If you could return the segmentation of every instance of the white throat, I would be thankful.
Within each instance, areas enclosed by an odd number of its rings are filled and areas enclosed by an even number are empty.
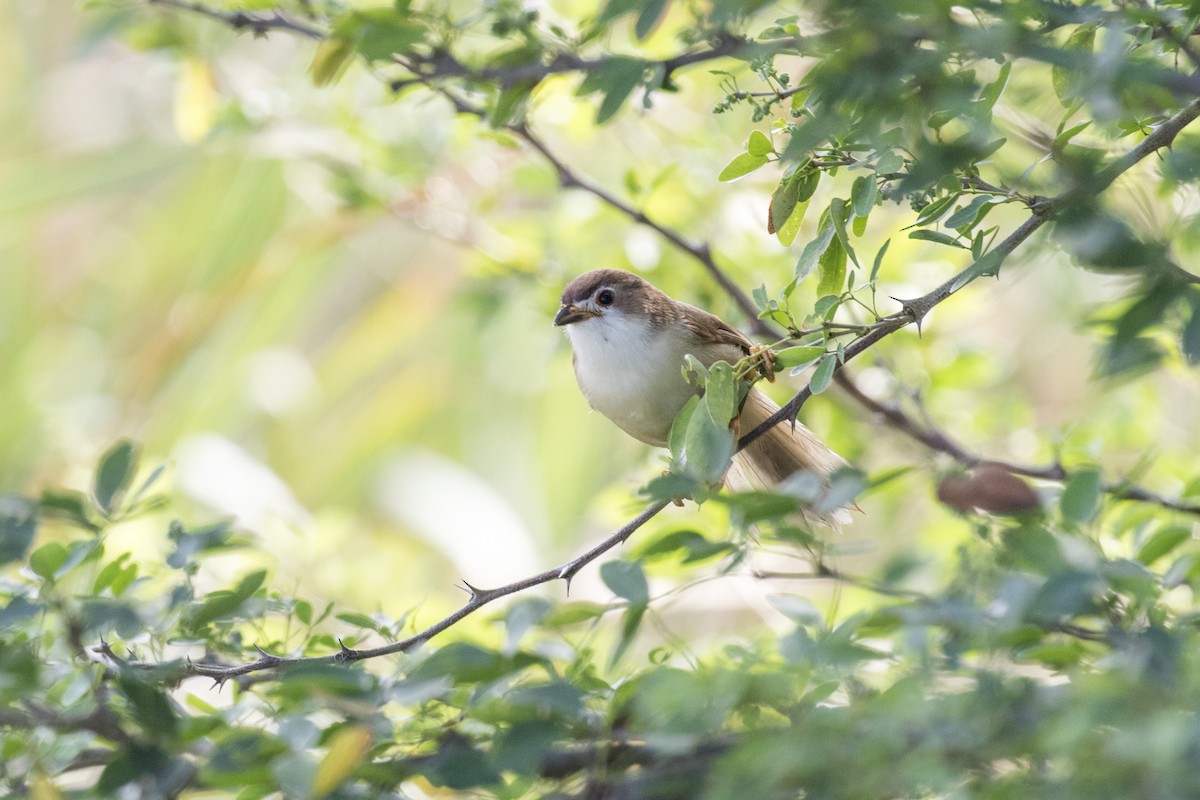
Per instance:
[[[566,327],[575,355],[575,371],[580,388],[590,405],[610,419],[631,436],[653,445],[664,446],[674,417],[696,388],[685,381],[682,374],[683,359],[688,352],[689,338],[685,332],[655,327],[647,317],[637,317],[611,310],[600,316],[579,321]]]

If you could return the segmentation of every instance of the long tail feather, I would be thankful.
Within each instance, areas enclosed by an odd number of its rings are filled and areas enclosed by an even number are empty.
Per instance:
[[[736,455],[725,484],[735,490],[772,488],[798,471],[807,470],[824,477],[846,464],[845,460],[832,450],[804,425],[797,422],[794,426],[784,422],[774,426]],[[751,389],[739,417],[739,429],[744,434],[754,429],[778,410],[779,406],[757,389]],[[838,509],[830,514],[818,517],[808,512],[805,517],[836,527],[840,523],[849,521],[849,516],[845,509]]]

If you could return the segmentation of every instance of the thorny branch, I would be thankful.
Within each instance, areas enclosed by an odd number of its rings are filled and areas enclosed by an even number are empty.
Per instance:
[[[181,667],[181,677],[204,676],[219,682],[258,671],[303,663],[348,663],[406,651],[428,640],[495,599],[556,580],[569,581],[578,571],[601,555],[627,540],[634,532],[671,503],[661,499],[646,507],[640,514],[591,549],[563,565],[495,589],[483,590],[464,584],[471,597],[460,609],[411,637],[376,648],[357,650],[344,647],[337,653],[321,657],[278,657],[260,650],[259,660],[233,666],[189,662]],[[698,260],[760,328],[772,329],[758,321],[752,301],[714,264],[707,245],[690,243],[677,233],[646,218],[644,214],[575,174],[521,124],[509,128],[533,147],[555,167],[564,186],[576,186],[590,192],[637,223],[648,225]],[[914,324],[919,326],[928,312],[979,276],[977,261],[926,294],[913,300],[901,301],[902,309],[879,320],[877,326],[845,347],[844,358],[835,365],[836,370],[893,333]],[[1098,174],[1090,189],[1103,192],[1118,177],[1147,156],[1171,144],[1179,133],[1200,115],[1200,100],[1196,100],[1159,125],[1149,136]],[[291,30],[313,38],[323,38],[323,32],[283,21],[279,16],[250,18],[239,12],[222,12],[181,0],[146,0],[151,3],[169,5],[224,21],[235,29],[249,27],[259,33],[278,28]],[[1032,214],[987,255],[1001,261],[1073,200],[1069,193],[1052,198],[1037,198],[1030,208]],[[739,439],[736,449],[741,450],[776,424],[793,420],[812,393],[807,385],[765,422]],[[436,76],[421,76],[426,84],[448,98],[460,112],[483,116],[483,112],[428,81]],[[1126,487],[1122,496],[1157,502],[1149,497],[1137,497]],[[999,261],[994,261],[991,273],[998,269]]]

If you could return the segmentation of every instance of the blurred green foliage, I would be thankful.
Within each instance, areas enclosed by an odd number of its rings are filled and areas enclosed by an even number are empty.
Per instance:
[[[1196,624],[1200,323],[1197,203],[1197,9],[1190,4],[1002,2],[631,3],[251,3],[181,3],[12,4],[0,9],[0,255],[0,443],[0,785],[36,797],[815,797],[1195,797],[1200,669]],[[827,493],[856,498],[866,513],[841,535],[799,526],[791,512],[822,490],[799,479],[777,491],[728,496],[655,516],[615,559],[577,574],[568,599],[557,582],[498,603],[404,654],[339,665],[337,653],[402,641],[456,608],[455,579],[491,587],[550,568],[632,515],[660,465],[585,409],[550,319],[565,281],[598,265],[635,269],[672,294],[786,342],[778,366],[811,379],[805,422],[862,469],[841,473]],[[923,447],[889,416],[840,394],[833,371],[890,316],[939,285],[950,287],[925,320],[870,347],[848,369],[865,393],[925,431]],[[989,484],[973,453],[1029,467],[1038,502]],[[1170,148],[1132,160],[1140,142],[1177,124]],[[196,672],[258,661],[262,668],[211,683]],[[1030,218],[1045,226],[1009,253],[1004,239]],[[718,424],[707,472],[710,483],[729,454]],[[746,291],[740,298],[713,280],[713,266]],[[727,406],[731,384],[698,404]],[[274,667],[266,654],[314,660]]]

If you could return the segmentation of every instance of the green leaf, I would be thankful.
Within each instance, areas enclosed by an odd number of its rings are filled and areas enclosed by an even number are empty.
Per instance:
[[[705,385],[705,393],[703,397],[704,406],[713,423],[718,426],[728,426],[737,411],[737,382],[732,365],[721,361],[710,365],[710,373]]]
[[[352,11],[334,26],[333,36],[352,42],[354,49],[370,62],[381,61],[391,61],[395,55],[411,52],[415,46],[424,42],[427,32],[425,26],[416,21],[418,17],[408,14],[402,15],[390,8],[369,8]]]
[[[714,542],[691,530],[671,531],[666,535],[652,541],[637,552],[637,558],[647,560],[660,560],[672,555],[683,552],[684,556],[682,563],[693,563],[705,560],[730,551],[734,546],[728,542]],[[722,501],[728,499],[731,495],[720,495]]]
[[[818,229],[818,236],[808,243],[802,251],[795,268],[795,276],[798,281],[803,280],[817,264],[821,257],[829,247],[834,237],[833,226],[826,211],[822,216]]]
[[[198,553],[230,549],[243,544],[235,539],[229,521],[223,521],[188,531],[177,521],[172,521],[167,535],[175,544],[175,550],[167,556],[166,562],[171,568],[181,569],[187,566]]]
[[[918,227],[929,225],[935,222],[943,216],[962,194],[959,192],[953,192],[937,199],[932,202],[922,209],[914,225]]]
[[[118,686],[128,700],[134,716],[145,731],[155,737],[171,737],[178,731],[179,722],[171,703],[162,690],[155,685],[128,671],[122,671],[118,679]]]
[[[768,308],[768,298],[765,285],[760,285],[752,290],[752,298],[758,310],[763,311]]]
[[[833,375],[837,362],[836,358],[832,355],[826,355],[817,366],[809,382],[810,391],[815,395],[821,394],[829,385]]]
[[[1156,531],[1139,549],[1136,556],[1136,560],[1148,566],[1169,553],[1186,541],[1191,540],[1191,532],[1187,527],[1179,526],[1170,526]]]
[[[649,602],[649,590],[648,583],[640,564],[630,561],[617,560],[604,563],[600,569],[601,578],[607,587],[616,595],[635,605],[644,605]]]
[[[45,579],[52,579],[58,570],[66,561],[69,554],[67,548],[58,542],[50,542],[41,546],[30,555],[29,564],[34,573]]]
[[[961,207],[948,217],[944,223],[947,227],[955,229],[972,226],[978,222],[994,204],[992,196],[984,195],[978,195],[969,203]]]
[[[93,584],[92,595],[98,595],[111,586],[124,569],[124,562],[131,556],[127,552],[106,565],[98,574]]]
[[[866,218],[874,207],[878,196],[878,187],[874,174],[860,176],[854,181],[851,194],[851,204],[854,215],[859,218]]]
[[[246,601],[255,593],[265,580],[267,570],[258,570],[244,577],[234,589],[217,591],[210,594],[197,606],[192,607],[185,615],[185,621],[191,628],[197,628],[214,621],[234,616]]]
[[[1012,65],[1012,61],[1005,61],[1001,67],[998,77],[992,82],[986,85],[981,92],[981,97],[986,103],[989,108],[995,105],[1007,83],[1011,71]]]
[[[610,669],[617,664],[627,651],[637,633],[647,608],[646,604],[635,604],[627,608],[622,616],[621,636],[610,660]]]
[[[1181,334],[1181,349],[1188,363],[1193,366],[1200,365],[1200,292],[1192,292],[1189,296],[1191,308],[1191,315]]]
[[[985,254],[957,276],[951,286],[951,291],[956,291],[979,277],[996,275],[1003,261],[1003,257],[999,251],[994,250]]]
[[[824,615],[811,601],[804,597],[792,594],[773,594],[766,597],[768,603],[783,614],[799,624],[808,625],[822,625],[824,621]]]
[[[1093,123],[1089,120],[1073,126],[1059,133],[1052,142],[1050,147],[1051,153],[1060,153],[1073,137],[1077,135],[1090,126]]]
[[[844,200],[836,197],[830,204],[830,218],[833,222],[836,236],[843,250],[856,267],[860,266],[849,240],[845,225],[846,220],[849,214],[849,208]],[[835,292],[840,292],[840,286]]]
[[[776,225],[776,234],[778,239],[783,246],[790,246],[794,241],[801,227],[809,205],[809,201],[803,201],[796,204],[782,225]]]
[[[2,495],[0,499],[0,566],[15,561],[19,561],[23,559],[35,536],[38,525],[37,505],[28,499],[13,495]]]
[[[668,0],[645,0],[641,4],[641,9],[635,24],[635,36],[639,41],[647,38],[665,15]]]
[[[818,260],[819,272],[819,279],[816,291],[819,296],[830,295],[839,295],[842,291],[846,276],[847,262],[846,252],[843,248],[840,239],[835,238]]]
[[[379,624],[371,617],[358,612],[345,612],[335,615],[335,619],[339,620],[353,626],[379,632]]]
[[[682,463],[685,473],[709,485],[716,484],[725,474],[731,461],[735,445],[733,434],[727,422],[723,424],[717,424],[709,413],[693,413],[688,424],[683,444]]]
[[[312,621],[313,607],[308,601],[301,599],[296,599],[294,606],[294,611],[297,618],[302,624],[309,625]]]
[[[765,491],[741,491],[734,493],[724,493],[716,497],[716,501],[729,507],[731,512],[731,518],[735,524],[741,527],[749,526],[768,519],[778,520],[799,510],[800,501],[792,495]]]
[[[836,310],[842,303],[842,299],[840,295],[836,294],[821,295],[814,305],[813,317],[827,321],[831,320]]]
[[[604,96],[597,111],[596,124],[602,124],[613,117],[636,87],[643,81],[647,66],[645,61],[627,56],[611,56],[601,66],[589,72],[581,84],[577,94],[583,95],[599,92]]]
[[[717,179],[722,182],[732,181],[742,177],[754,171],[768,163],[768,158],[764,156],[758,156],[747,153],[741,153],[728,163],[720,172]]]
[[[825,349],[820,346],[794,346],[775,351],[775,364],[777,368],[782,369],[803,366],[811,363],[825,354]]]
[[[137,448],[129,440],[121,440],[111,447],[101,458],[93,483],[93,495],[98,505],[106,515],[111,515],[116,509],[132,481],[137,468],[138,454]]]
[[[1047,621],[1057,621],[1077,615],[1092,612],[1096,607],[1096,599],[1104,588],[1103,581],[1093,573],[1081,571],[1064,571],[1051,574],[1029,602],[1028,613],[1033,619]]]
[[[781,244],[786,247],[791,245],[799,231],[808,207],[808,200],[819,176],[819,172],[812,170],[783,180],[773,194],[770,206],[771,223],[769,227],[776,235]]]
[[[1095,24],[1085,24],[1079,26],[1069,37],[1063,48],[1064,51],[1075,56],[1090,56],[1093,50],[1096,28]],[[1055,94],[1065,107],[1070,105],[1073,100],[1071,86],[1072,68],[1057,64],[1052,67],[1052,83]]]
[[[668,447],[673,458],[677,463],[682,461],[685,440],[688,427],[692,417],[701,400],[700,396],[692,396],[684,405],[675,417],[668,438]]]
[[[89,513],[90,503],[84,493],[72,490],[44,489],[39,499],[42,516],[65,520],[82,529],[95,532],[100,528],[92,519]]]
[[[97,780],[96,787],[101,796],[116,796],[116,790],[129,783],[142,778],[146,785],[161,786],[160,780],[167,779],[171,772],[178,774],[190,772],[192,768],[189,764],[180,760],[174,762],[162,748],[133,744],[122,750],[107,764]]]
[[[523,117],[527,108],[531,93],[532,85],[527,82],[521,82],[507,87],[501,91],[492,105],[488,117],[488,124],[495,129],[502,129],[507,125]]]
[[[869,280],[871,282],[875,281],[877,277],[885,255],[890,245],[890,238],[886,240],[877,253],[870,273]]]
[[[114,596],[121,596],[132,584],[136,580],[138,572],[138,566],[135,562],[125,566],[114,579],[111,586],[112,592]]]
[[[927,230],[913,230],[909,234],[909,239],[933,241],[937,243],[966,249],[965,246],[954,237],[939,231]]]
[[[758,130],[753,130],[749,136],[746,151],[750,155],[758,157],[764,157],[774,152],[774,148],[769,137],[765,134]]]
[[[1081,524],[1089,522],[1094,518],[1099,509],[1102,490],[1102,481],[1100,472],[1094,468],[1084,468],[1073,473],[1065,485],[1060,501],[1060,506],[1064,517],[1069,520]]]
[[[410,680],[419,681],[442,676],[451,676],[456,683],[474,683],[493,680],[509,675],[521,669],[524,663],[530,663],[526,657],[505,658],[496,652],[463,642],[453,642],[433,653],[413,669],[409,676]]]
[[[542,621],[543,627],[556,628],[565,627],[598,618],[604,614],[607,607],[598,603],[584,602],[573,602],[555,607]]]

